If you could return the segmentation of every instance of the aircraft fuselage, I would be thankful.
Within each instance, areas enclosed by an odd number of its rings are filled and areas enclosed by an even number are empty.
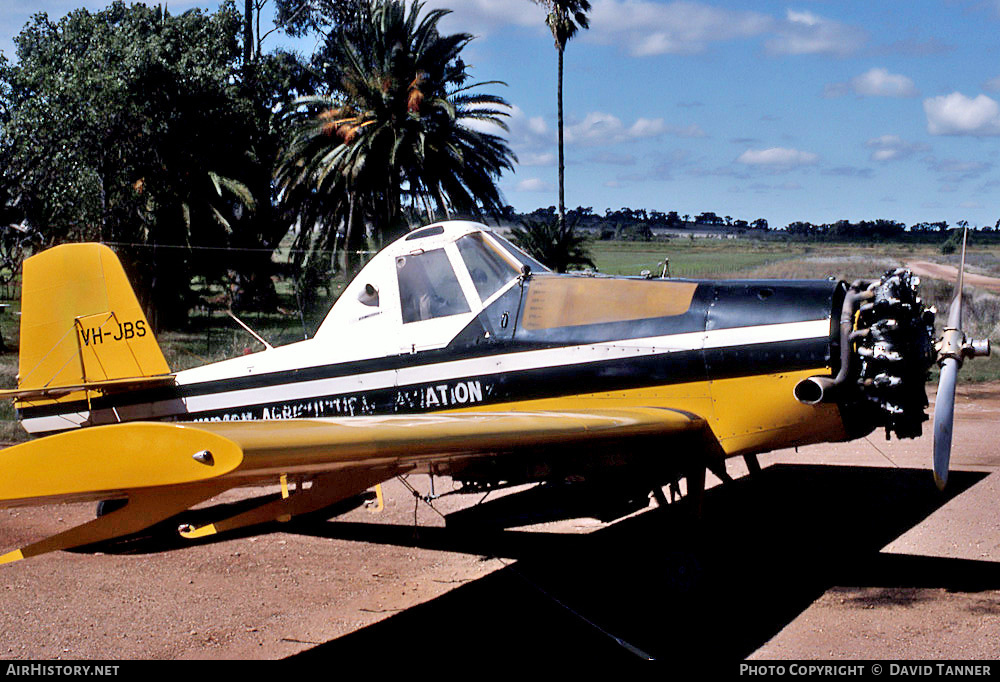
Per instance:
[[[843,285],[828,281],[799,282],[644,280],[543,274],[522,278],[478,313],[446,346],[363,359],[262,372],[253,371],[267,352],[306,358],[317,351],[315,339],[217,364],[225,375],[203,380],[207,367],[176,374],[178,384],[76,401],[24,407],[21,415],[27,428],[46,433],[80,424],[93,425],[145,419],[184,421],[228,421],[350,416],[463,410],[568,408],[573,406],[660,405],[685,409],[708,418],[728,455],[845,436],[835,405],[806,406],[793,398],[793,386],[806,376],[831,372],[833,314],[843,297]]]

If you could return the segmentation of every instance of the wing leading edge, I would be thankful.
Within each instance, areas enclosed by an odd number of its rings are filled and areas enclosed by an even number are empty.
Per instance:
[[[485,413],[481,412],[272,421],[179,423],[131,422],[57,434],[0,451],[0,507],[127,497],[126,506],[68,531],[0,557],[0,564],[58,549],[65,549],[118,537],[144,529],[224,491],[238,486],[282,482],[282,497],[225,521],[182,532],[187,537],[201,537],[215,532],[314,511],[353,496],[393,476],[440,464],[452,465],[481,458],[498,457],[577,446],[624,448],[653,439],[662,458],[668,456],[671,442],[712,452],[719,446],[703,418],[682,411],[659,408],[628,408],[624,409]],[[311,481],[311,487],[288,493],[287,477]]]

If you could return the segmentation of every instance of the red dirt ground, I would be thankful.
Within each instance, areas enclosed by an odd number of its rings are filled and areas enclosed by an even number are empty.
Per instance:
[[[952,266],[922,261],[907,262],[905,266],[919,276],[925,276],[951,282],[956,282],[958,269]],[[966,272],[963,279],[964,284],[968,286],[976,286],[993,291],[1000,291],[1000,278],[991,277]]]

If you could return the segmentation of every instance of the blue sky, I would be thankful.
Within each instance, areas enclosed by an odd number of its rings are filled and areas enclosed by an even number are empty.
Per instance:
[[[842,0],[783,2],[592,0],[591,26],[567,47],[565,81],[567,206],[590,206],[597,212],[627,206],[695,215],[706,210],[750,221],[763,216],[776,228],[795,220],[821,222],[883,218],[907,222],[968,220],[972,225],[993,225],[1000,217],[1000,0],[913,0],[907,3]],[[443,28],[478,35],[466,52],[476,80],[503,80],[508,86],[487,88],[512,103],[509,140],[521,163],[500,182],[507,201],[522,210],[556,204],[556,54],[540,8],[525,0],[429,0],[428,5],[452,8]],[[0,6],[0,51],[13,58],[12,39],[35,10],[57,18],[73,7],[101,8],[107,3],[85,0],[5,0]],[[172,11],[216,3],[180,1],[168,3]],[[274,35],[265,47],[281,46],[283,38]]]

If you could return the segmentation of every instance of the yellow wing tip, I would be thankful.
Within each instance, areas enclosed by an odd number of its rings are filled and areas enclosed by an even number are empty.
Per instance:
[[[209,524],[196,528],[190,525],[186,524],[178,529],[179,534],[186,539],[196,539],[216,534],[217,530],[214,524]]]
[[[20,549],[19,549],[7,553],[7,554],[0,556],[0,564],[12,563],[20,560],[24,559],[24,555]]]

